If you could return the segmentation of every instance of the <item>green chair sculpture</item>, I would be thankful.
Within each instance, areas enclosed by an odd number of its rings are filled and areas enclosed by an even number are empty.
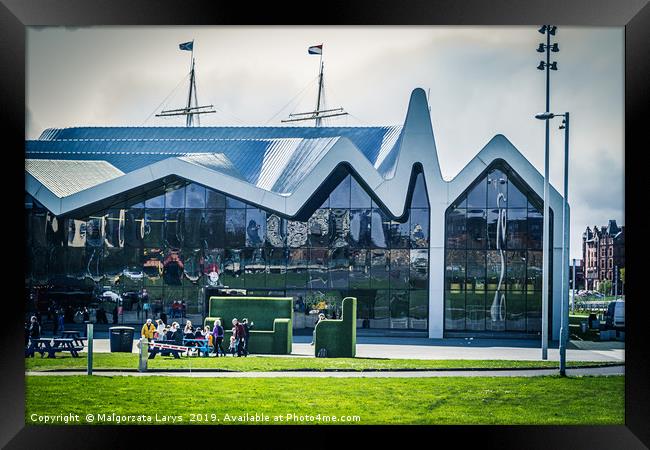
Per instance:
[[[325,320],[318,322],[315,328],[315,337],[314,342],[315,356],[318,356],[322,349],[325,349],[326,357],[335,358],[348,357],[353,358],[356,354],[356,333],[357,299],[353,297],[345,297],[342,303],[342,315],[341,319],[331,320]]]
[[[218,297],[209,298],[209,315],[203,323],[213,329],[215,321],[219,319],[224,330],[224,348],[228,347],[232,330],[232,318],[240,319],[246,318],[255,324],[250,332],[249,345],[249,354],[291,354],[292,346],[293,299],[289,297],[236,297],[232,296]]]

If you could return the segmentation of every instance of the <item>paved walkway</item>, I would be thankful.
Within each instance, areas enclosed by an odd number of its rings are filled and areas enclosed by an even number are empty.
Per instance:
[[[357,357],[370,358],[437,360],[443,359],[490,360],[541,360],[541,351],[539,341],[505,339],[466,339],[460,338],[438,339],[386,337],[358,337],[357,342]],[[567,351],[567,361],[624,361],[624,343],[615,341],[603,342],[588,342],[572,341]],[[314,347],[309,344],[311,336],[294,336],[292,356],[314,357]],[[109,339],[94,339],[94,351],[102,353],[110,352]],[[559,361],[559,352],[556,343],[549,343],[548,360]],[[137,352],[136,341],[134,341],[133,352]]]
[[[289,372],[278,371],[268,372],[150,372],[143,373],[130,371],[94,371],[92,375],[109,377],[120,376],[154,376],[212,378],[419,378],[442,377],[527,377],[557,375],[558,369],[523,369],[519,370],[451,370],[407,371],[342,372],[293,371]],[[567,369],[567,376],[582,376],[586,375],[601,376],[624,375],[624,366],[611,366],[595,368]],[[86,375],[85,371],[68,372],[40,371],[34,371],[25,373],[31,376],[63,376]]]

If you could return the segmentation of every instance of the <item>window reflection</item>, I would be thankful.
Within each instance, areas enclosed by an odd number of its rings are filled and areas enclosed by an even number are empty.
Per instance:
[[[294,221],[288,221],[287,228],[287,245],[292,248],[298,248],[307,245],[308,239],[308,233],[309,229],[308,222]]]
[[[411,209],[410,234],[411,248],[429,248],[429,210],[419,209]]]
[[[452,204],[446,212],[445,330],[535,332],[539,330],[538,319],[542,314],[536,301],[541,288],[541,261],[542,215],[529,201],[505,170],[497,168],[491,170],[465,195]],[[466,214],[466,251],[462,229],[464,204],[468,208]]]
[[[287,221],[274,214],[268,214],[266,221],[266,240],[269,245],[275,248],[281,248],[285,246]]]
[[[371,217],[369,208],[362,210],[351,210],[350,213],[350,236],[349,234],[350,245],[355,248],[369,248],[371,241]]]
[[[329,262],[329,267],[330,287],[335,288],[341,288],[348,289],[348,277],[350,264],[348,250],[349,249],[343,248],[330,249],[328,254]]]
[[[171,249],[164,253],[163,266],[163,273],[164,283],[167,285],[180,285],[184,270],[184,262],[180,250],[173,250]]]
[[[411,205],[412,208],[429,208],[428,198],[425,186],[424,177],[422,173],[419,173],[417,176],[413,194],[412,196]]]
[[[350,181],[351,177],[348,175],[332,192],[330,195],[330,208],[350,208]]]
[[[350,230],[350,211],[347,209],[330,209],[330,216],[332,234],[331,237],[330,247],[335,248],[345,247],[348,246],[348,237]]]
[[[247,295],[259,294],[283,296],[299,293],[305,306],[308,298],[324,300],[328,317],[340,317],[342,298],[349,295],[358,297],[358,326],[368,328],[402,328],[426,330],[428,319],[429,215],[423,181],[420,175],[412,205],[423,207],[410,210],[402,221],[391,221],[356,181],[348,175],[324,202],[327,208],[320,208],[305,222],[287,220],[196,184],[165,186],[166,191],[124,209],[116,208],[98,212],[90,217],[57,218],[36,206],[26,211],[30,260],[28,275],[32,283],[56,275],[70,276],[107,286],[116,291],[136,293],[146,288],[156,311],[167,311],[173,300],[185,300],[188,314],[203,314],[204,289],[221,285],[247,290]],[[314,327],[304,309],[294,325],[299,328]]]
[[[351,178],[351,195],[350,208],[357,208],[370,209],[371,205],[371,200],[369,195],[363,188],[356,180],[357,179]]]
[[[390,250],[373,249],[371,252],[371,285],[373,289],[389,289],[390,253]]]
[[[388,248],[388,241],[387,237],[388,233],[388,229],[390,221],[380,209],[376,208],[372,209],[371,228],[371,243],[374,248]]]
[[[247,225],[246,230],[246,247],[261,247],[264,243],[266,232],[266,213],[262,210],[250,208],[246,210],[246,221]]]
[[[263,248],[247,248],[242,251],[242,259],[244,267],[244,272],[245,284],[247,288],[262,288],[266,287],[266,256]]]
[[[308,223],[309,235],[309,245],[312,247],[327,247],[329,243],[329,219],[330,209],[317,209],[309,219]]]
[[[186,198],[185,200],[186,208],[205,208],[206,206],[205,195],[206,197],[206,189],[202,186],[195,183],[190,183],[186,188]]]
[[[246,239],[245,210],[241,209],[226,209],[225,233],[226,239],[225,245],[233,248],[244,247]]]

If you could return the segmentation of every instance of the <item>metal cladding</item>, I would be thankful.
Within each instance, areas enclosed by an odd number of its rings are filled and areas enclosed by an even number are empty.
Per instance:
[[[467,186],[464,179],[489,163],[488,158],[518,159],[524,167],[519,172],[536,174],[533,183],[541,180],[539,174],[521,154],[502,136],[496,135],[455,179],[447,182],[441,176],[426,98],[421,88],[412,93],[404,125],[380,127],[79,127],[45,130],[38,140],[26,140],[26,190],[55,214],[64,214],[170,176],[177,176],[235,196],[256,205],[290,217],[298,212],[342,163],[356,174],[374,193],[392,216],[397,217],[403,215],[410,176],[416,165],[421,166],[430,191],[445,191],[445,201],[456,192],[460,194]],[[77,172],[85,171],[83,163],[104,163],[113,169],[112,176],[88,177],[83,185],[76,184]],[[58,169],[63,161],[76,162],[63,172]],[[59,188],[42,180],[53,179],[55,173]],[[78,186],[67,190],[60,187],[67,184]]]

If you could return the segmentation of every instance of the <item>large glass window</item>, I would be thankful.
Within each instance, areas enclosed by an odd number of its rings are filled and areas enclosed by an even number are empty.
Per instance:
[[[219,284],[235,289],[244,289],[247,295],[292,295],[296,298],[295,328],[314,327],[314,315],[307,313],[316,305],[323,305],[328,318],[340,317],[342,297],[357,296],[359,326],[363,328],[426,330],[428,321],[429,238],[429,209],[423,174],[419,174],[405,216],[392,222],[382,206],[374,204],[371,197],[355,179],[347,175],[309,218],[303,221],[289,220],[195,183],[175,182],[160,188],[136,205],[121,204],[88,217],[57,218],[32,201],[26,203],[27,244],[30,257],[28,276],[31,282],[46,282],[50,277],[65,275],[96,283],[133,298],[145,287],[156,314],[164,311],[170,316],[173,301],[185,301],[185,315],[204,314],[204,295]],[[124,321],[130,320],[128,314],[136,310],[127,308]]]
[[[540,329],[538,319],[541,315],[541,307],[538,301],[541,290],[542,259],[541,242],[542,219],[539,210],[531,204],[532,198],[536,204],[541,204],[540,199],[526,196],[530,189],[518,185],[521,181],[508,175],[510,170],[504,165],[490,170],[462,196],[449,207],[446,213],[445,327],[447,331],[536,332]]]

